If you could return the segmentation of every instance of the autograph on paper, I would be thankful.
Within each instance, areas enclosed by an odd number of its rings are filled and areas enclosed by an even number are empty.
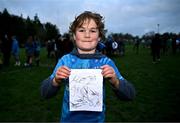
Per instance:
[[[69,78],[70,97],[70,111],[98,111],[98,112],[102,111],[103,95],[103,78],[101,73],[101,69],[71,69],[71,74]]]

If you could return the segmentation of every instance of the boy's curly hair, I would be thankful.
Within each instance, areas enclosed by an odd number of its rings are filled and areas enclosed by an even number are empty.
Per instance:
[[[93,19],[97,25],[97,29],[99,30],[99,37],[102,37],[100,38],[104,37],[105,33],[104,35],[104,19],[100,14],[91,12],[90,11],[86,11],[84,12],[78,16],[76,17],[75,18],[75,19],[71,24],[69,28],[70,33],[75,34],[77,28],[82,26],[85,21],[88,20]]]

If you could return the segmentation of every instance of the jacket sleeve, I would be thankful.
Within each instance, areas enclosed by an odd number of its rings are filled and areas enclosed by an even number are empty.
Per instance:
[[[113,87],[113,89],[116,95],[122,100],[129,100],[129,101],[134,99],[136,95],[136,92],[134,86],[129,82],[125,79],[121,80],[119,80],[119,88],[117,88]]]
[[[52,79],[48,78],[44,80],[43,80],[41,84],[40,91],[41,89],[41,96],[46,99],[48,99],[56,95],[60,87],[53,86],[52,83]]]

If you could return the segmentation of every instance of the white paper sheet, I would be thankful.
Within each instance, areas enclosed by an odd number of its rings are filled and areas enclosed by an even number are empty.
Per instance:
[[[71,74],[69,78],[69,85],[70,97],[69,95],[70,101],[69,105],[70,107],[70,111],[95,111],[100,112],[102,111],[103,99],[103,77],[101,73],[102,70],[100,69],[71,69]]]

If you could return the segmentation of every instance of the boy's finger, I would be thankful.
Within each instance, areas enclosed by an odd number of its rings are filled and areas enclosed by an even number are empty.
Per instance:
[[[66,66],[62,66],[62,68],[70,72],[71,70]]]
[[[110,65],[104,65],[99,68],[104,69],[108,67]]]

